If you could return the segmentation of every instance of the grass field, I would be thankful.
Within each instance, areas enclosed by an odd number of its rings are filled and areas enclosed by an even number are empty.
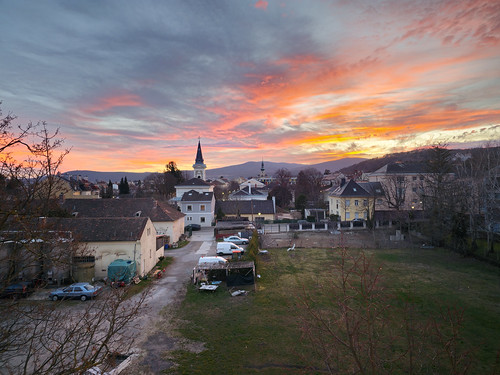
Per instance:
[[[204,344],[204,351],[176,350],[165,355],[179,365],[166,373],[174,374],[295,374],[328,373],[328,364],[337,369],[337,373],[354,373],[355,365],[348,350],[331,346],[335,336],[345,330],[345,320],[339,319],[341,309],[346,306],[361,310],[360,326],[369,328],[354,336],[361,356],[374,343],[380,367],[374,368],[367,367],[369,373],[407,373],[409,359],[404,348],[407,343],[405,332],[409,331],[415,358],[411,367],[415,373],[461,373],[470,362],[469,374],[495,374],[495,359],[500,349],[500,269],[440,249],[386,250],[364,251],[371,265],[363,274],[369,282],[380,276],[372,291],[357,279],[352,281],[343,295],[341,291],[338,265],[341,258],[339,249],[302,249],[293,253],[277,248],[259,262],[257,290],[250,289],[248,296],[232,297],[226,288],[220,288],[214,293],[199,292],[190,284],[186,297],[176,314],[179,319],[176,323],[178,334],[185,339]],[[458,334],[450,323],[460,319],[463,310],[463,328]],[[455,360],[456,368],[445,354],[447,348]],[[356,311],[349,311],[349,319],[356,323]],[[359,250],[348,250],[348,256],[359,256]],[[325,318],[325,325],[318,325],[319,318],[312,318],[316,315]],[[373,325],[366,325],[366,320],[373,319]],[[306,302],[310,304],[310,310],[303,307]],[[436,327],[443,336],[435,335]],[[359,275],[359,270],[350,275]],[[325,332],[326,327],[333,331]]]

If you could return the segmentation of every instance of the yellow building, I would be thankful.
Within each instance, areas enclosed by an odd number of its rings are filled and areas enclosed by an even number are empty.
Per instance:
[[[380,183],[360,182],[358,183],[352,179],[348,183],[344,183],[335,189],[328,195],[329,207],[329,215],[338,215],[341,221],[351,221],[357,219],[367,220],[373,217],[374,213],[377,209],[377,206],[382,204],[383,191]]]

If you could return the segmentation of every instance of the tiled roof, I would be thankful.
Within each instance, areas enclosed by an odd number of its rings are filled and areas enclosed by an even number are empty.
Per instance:
[[[184,202],[188,201],[193,202],[203,202],[212,201],[213,196],[213,192],[207,192],[201,193],[194,190],[191,190],[183,194],[181,201]]]
[[[169,205],[165,202],[157,201],[151,198],[135,198],[131,199],[97,199],[93,200],[73,199],[67,199],[63,204],[63,208],[79,217],[133,217],[137,216],[144,217],[149,217],[154,222],[176,221],[183,218],[185,215]]]
[[[191,179],[186,181],[180,184],[176,185],[176,187],[186,187],[201,186],[205,187],[210,186],[210,183],[209,183],[205,181],[200,178],[193,178]]]
[[[240,200],[236,201],[229,200],[227,201],[217,201],[216,206],[216,211],[220,208],[225,215],[229,215],[246,214],[244,215],[251,214],[258,215],[258,213],[265,214],[275,214],[273,201],[269,200],[252,200],[248,201],[244,200]]]
[[[59,218],[49,219],[54,229],[62,231],[71,231],[74,239],[78,241],[89,242],[130,241],[136,241],[140,239],[143,233],[148,220],[147,217],[123,217],[119,218]]]

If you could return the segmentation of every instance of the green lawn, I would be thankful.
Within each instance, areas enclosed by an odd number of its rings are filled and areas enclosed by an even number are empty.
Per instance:
[[[366,285],[354,280],[344,296],[338,290],[340,249],[302,249],[293,253],[277,248],[259,263],[257,291],[252,288],[247,296],[232,297],[225,288],[220,288],[214,293],[199,292],[189,284],[187,295],[178,312],[178,333],[186,339],[204,343],[205,350],[197,353],[182,349],[168,355],[179,367],[169,370],[171,374],[281,374],[328,373],[327,364],[340,365],[338,373],[349,373],[352,368],[350,354],[345,348],[335,351],[330,346],[334,335],[341,334],[345,327],[334,320],[340,316],[341,301],[348,296],[350,308],[354,306],[371,318],[377,312],[370,335],[358,334],[360,352],[374,344],[368,338],[375,339],[378,361],[385,370],[373,370],[369,373],[406,373],[408,360],[400,358],[406,345],[405,324],[410,325],[414,347],[422,352],[415,354],[417,365],[412,367],[415,373],[451,373],[451,366],[444,355],[433,356],[446,344],[440,344],[433,332],[435,327],[448,339],[452,331],[444,318],[450,307],[464,312],[463,328],[455,339],[448,342],[454,344],[455,354],[474,354],[469,373],[474,374],[494,373],[493,366],[500,347],[500,274],[498,269],[475,260],[462,258],[458,255],[441,249],[381,250],[364,252],[373,265],[363,274],[372,277],[380,270],[380,281],[373,296],[358,294]],[[316,313],[328,319],[323,327],[316,327],[319,320],[311,317]],[[358,250],[348,250],[349,255],[360,255]],[[333,328],[331,333],[324,333],[325,326]],[[410,311],[409,318],[403,318],[403,311]],[[303,307],[305,302],[310,302],[311,310]],[[458,360],[458,374],[464,365]],[[452,313],[453,319],[461,315]],[[324,340],[326,344],[318,344],[319,340]]]

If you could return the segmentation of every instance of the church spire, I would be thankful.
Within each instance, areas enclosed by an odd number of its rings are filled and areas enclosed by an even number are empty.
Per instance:
[[[204,163],[204,159],[203,159],[201,147],[200,138],[199,139],[197,151],[195,162],[195,164],[202,164]]]
[[[202,154],[200,137],[199,139],[197,151],[195,162],[195,164],[193,164],[194,173],[194,177],[197,178],[204,180],[206,179],[205,168],[206,170],[206,165],[204,164],[204,160]]]

